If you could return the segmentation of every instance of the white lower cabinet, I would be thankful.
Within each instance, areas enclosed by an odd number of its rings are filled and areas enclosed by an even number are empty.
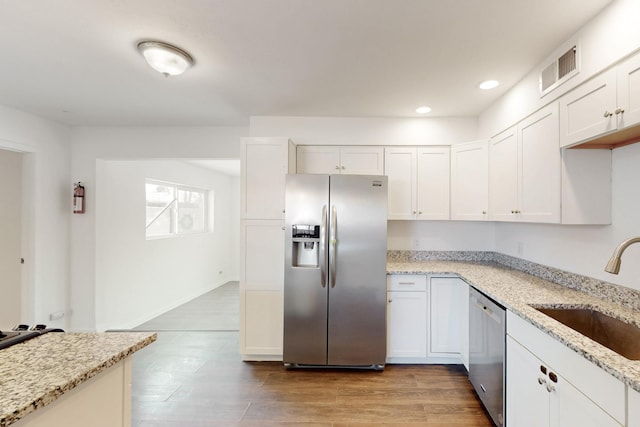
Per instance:
[[[628,391],[627,394],[627,427],[640,427],[640,392],[634,390],[627,386]]]
[[[625,422],[625,388],[624,384],[535,327],[512,313],[507,311],[506,398],[506,423],[508,427],[550,426],[554,427],[573,426],[599,427],[606,426],[622,426]]]
[[[467,294],[468,284],[455,276],[430,277],[425,275],[390,275],[387,280],[387,363],[459,363],[468,359],[468,313]]]
[[[409,363],[418,359],[426,358],[427,354],[427,296],[426,275],[394,275],[387,277],[387,361],[391,363],[403,363],[402,358],[411,359],[404,362]]]
[[[464,311],[465,306],[464,302],[468,299],[468,285],[458,277],[429,277],[428,334],[428,357],[444,357],[459,358],[461,353],[464,330],[468,330],[468,311]]]
[[[284,302],[284,291],[245,291],[240,293],[241,303],[241,328],[243,332],[241,339],[242,356],[244,360],[282,360],[283,346]]]

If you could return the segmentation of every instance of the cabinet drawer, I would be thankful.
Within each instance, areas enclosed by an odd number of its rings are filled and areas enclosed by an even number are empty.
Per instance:
[[[391,275],[387,277],[387,290],[392,291],[422,291],[426,292],[427,283],[427,279],[426,275]]]

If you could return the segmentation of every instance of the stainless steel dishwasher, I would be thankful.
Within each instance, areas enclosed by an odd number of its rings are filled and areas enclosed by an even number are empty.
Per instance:
[[[505,390],[505,346],[506,322],[505,309],[494,301],[474,288],[469,286],[469,379],[479,397],[496,426],[504,426]]]

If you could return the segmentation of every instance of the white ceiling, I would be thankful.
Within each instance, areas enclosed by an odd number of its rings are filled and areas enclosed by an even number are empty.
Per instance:
[[[1,0],[0,5],[0,103],[73,125],[247,125],[250,115],[340,116],[367,117],[413,117],[417,106],[425,104],[433,107],[430,116],[476,116],[612,0],[125,0]],[[180,77],[166,78],[149,68],[135,48],[137,41],[150,38],[170,42],[192,53],[196,66]],[[488,92],[479,91],[476,84],[490,77],[502,81],[501,88]]]

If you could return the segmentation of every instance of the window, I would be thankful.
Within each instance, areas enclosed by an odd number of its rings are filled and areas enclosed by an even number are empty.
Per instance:
[[[183,234],[202,233],[209,231],[208,219],[209,215],[209,191],[192,187],[151,180],[146,180],[146,237],[163,237]]]

